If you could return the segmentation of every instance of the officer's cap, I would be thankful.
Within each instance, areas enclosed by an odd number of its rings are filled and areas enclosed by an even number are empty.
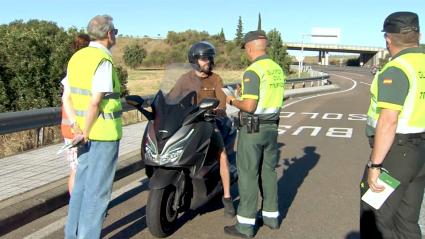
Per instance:
[[[267,39],[266,33],[262,30],[254,30],[256,31],[251,31],[245,34],[241,47],[243,49],[245,48],[245,44],[251,41],[261,39]]]
[[[407,33],[413,31],[415,32],[419,32],[419,21],[418,16],[416,13],[410,12],[394,12],[387,17],[384,22],[382,32],[391,33]]]

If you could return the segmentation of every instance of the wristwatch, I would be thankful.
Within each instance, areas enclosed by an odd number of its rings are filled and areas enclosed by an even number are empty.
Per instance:
[[[382,168],[382,163],[378,164],[374,164],[370,159],[367,164],[367,167],[370,168]]]

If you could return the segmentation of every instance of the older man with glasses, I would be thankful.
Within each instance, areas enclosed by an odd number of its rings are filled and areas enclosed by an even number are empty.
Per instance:
[[[69,205],[67,222],[65,229],[65,238],[99,238],[109,201],[111,197],[112,185],[118,156],[119,142],[122,136],[122,124],[121,117],[122,111],[120,97],[120,82],[112,58],[110,50],[115,44],[117,31],[112,22],[112,17],[105,15],[97,15],[89,22],[87,30],[92,40],[88,46],[76,52],[69,61],[67,75],[71,93],[67,101],[75,116],[75,122],[71,123],[78,126],[82,131],[83,141],[78,150],[78,159],[79,163]]]

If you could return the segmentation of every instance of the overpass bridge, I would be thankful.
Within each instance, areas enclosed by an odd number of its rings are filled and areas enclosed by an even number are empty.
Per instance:
[[[359,46],[350,45],[328,44],[302,43],[294,42],[287,42],[283,44],[285,44],[288,50],[314,51],[319,52],[319,62],[323,65],[329,65],[329,52],[349,53],[353,53],[360,54],[359,60],[365,64],[363,65],[369,66],[374,65],[378,65],[380,59],[384,59],[388,51],[384,48],[379,47]]]

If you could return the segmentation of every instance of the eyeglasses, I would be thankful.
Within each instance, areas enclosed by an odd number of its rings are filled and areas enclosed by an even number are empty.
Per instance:
[[[110,31],[110,32],[114,34],[115,35],[119,34],[118,33],[118,29],[115,28]]]

